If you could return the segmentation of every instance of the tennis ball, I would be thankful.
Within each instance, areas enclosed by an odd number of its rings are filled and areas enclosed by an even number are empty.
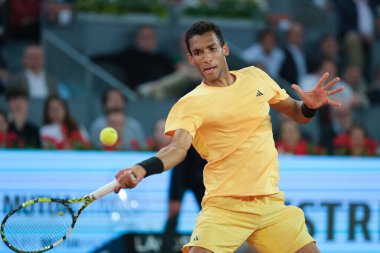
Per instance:
[[[59,216],[63,216],[65,214],[61,211],[59,211],[58,214]]]
[[[117,132],[114,128],[110,127],[107,127],[103,129],[100,134],[100,139],[103,144],[107,146],[111,146],[115,144],[118,138],[118,136]]]

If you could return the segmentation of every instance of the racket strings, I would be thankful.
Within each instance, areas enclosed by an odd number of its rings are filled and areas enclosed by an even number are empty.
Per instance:
[[[8,218],[4,227],[4,233],[9,244],[19,250],[29,252],[38,251],[56,243],[64,237],[71,226],[73,219],[71,211],[68,207],[60,203],[55,203],[51,202],[47,203],[41,203],[39,202],[32,205],[22,208]]]

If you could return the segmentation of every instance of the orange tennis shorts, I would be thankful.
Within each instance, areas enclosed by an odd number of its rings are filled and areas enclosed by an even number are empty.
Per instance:
[[[305,223],[305,219],[303,211],[299,208],[292,206],[285,206],[284,201],[284,193],[280,192],[272,195],[265,196],[243,197],[213,197],[202,203],[202,209],[198,216],[195,227],[191,237],[190,242],[183,246],[182,252],[187,253],[192,246],[201,247],[216,253],[232,253],[236,251],[245,240],[259,252],[266,253],[293,253],[307,244],[315,241],[308,232]]]

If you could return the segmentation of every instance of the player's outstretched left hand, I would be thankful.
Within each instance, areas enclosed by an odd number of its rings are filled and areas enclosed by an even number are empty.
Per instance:
[[[330,90],[330,88],[340,81],[340,79],[338,76],[326,84],[329,74],[327,71],[321,78],[313,89],[309,91],[304,91],[297,85],[293,83],[292,87],[300,96],[306,106],[311,109],[317,109],[327,104],[334,106],[341,106],[341,103],[334,100],[330,99],[330,96],[340,92],[345,88],[342,86]]]

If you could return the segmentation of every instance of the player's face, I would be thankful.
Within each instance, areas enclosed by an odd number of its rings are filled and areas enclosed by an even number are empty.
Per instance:
[[[189,59],[189,62],[197,68],[204,78],[204,82],[207,84],[211,84],[217,81],[221,78],[223,74],[227,74],[228,70],[226,61],[226,57],[229,53],[228,47],[226,44],[221,47],[220,42],[216,35],[212,32],[209,32],[202,35],[196,35],[190,38],[189,42],[191,54],[188,55]]]

